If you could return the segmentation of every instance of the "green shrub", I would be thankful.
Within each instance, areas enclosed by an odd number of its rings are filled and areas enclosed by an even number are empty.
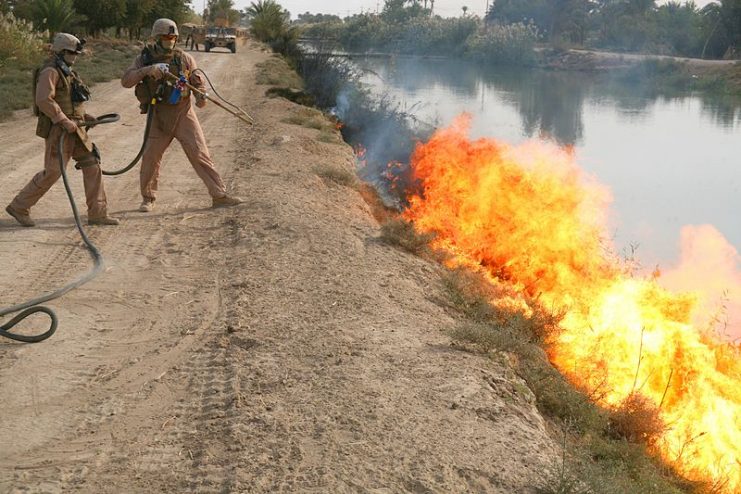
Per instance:
[[[535,44],[538,39],[538,31],[534,24],[515,23],[507,25],[494,25],[484,29],[469,39],[467,50],[469,56],[474,59],[485,63],[502,64],[529,65],[535,63],[535,54],[534,50]]]
[[[339,34],[339,42],[346,49],[356,51],[364,51],[374,49],[385,49],[389,43],[393,43],[396,36],[391,26],[385,22],[378,16],[366,15],[355,16],[344,24],[344,28]]]
[[[425,55],[461,55],[465,50],[467,41],[479,28],[480,21],[473,17],[457,18],[417,17],[410,20],[400,31],[395,50],[402,53]]]

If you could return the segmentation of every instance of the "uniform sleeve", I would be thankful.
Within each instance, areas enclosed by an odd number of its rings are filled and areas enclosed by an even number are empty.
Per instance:
[[[39,107],[40,111],[47,115],[55,124],[68,119],[54,99],[56,92],[56,86],[60,78],[57,70],[53,68],[45,68],[39,73],[39,77],[37,84],[35,98],[35,104]]]
[[[189,79],[189,83],[198,89],[205,92],[206,90],[204,79],[200,72],[192,73],[198,68],[195,59],[189,54],[183,52],[183,57],[188,71],[190,72]]]
[[[128,69],[124,73],[121,79],[121,83],[123,87],[128,88],[134,87],[138,83],[146,76],[148,67],[144,66],[141,55],[139,55]]]

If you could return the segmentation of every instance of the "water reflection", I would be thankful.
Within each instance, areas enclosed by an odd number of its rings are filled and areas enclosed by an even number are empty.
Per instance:
[[[515,144],[534,138],[548,138],[560,144],[574,147],[579,163],[613,191],[613,230],[617,250],[629,245],[640,245],[639,255],[647,267],[677,259],[678,234],[685,224],[713,224],[741,252],[741,223],[737,215],[741,208],[741,138],[741,108],[738,98],[682,93],[661,93],[638,84],[583,73],[487,68],[463,61],[448,61],[399,57],[391,60],[380,59],[355,61],[369,69],[365,81],[377,92],[393,95],[423,121],[445,126],[463,111],[473,114],[473,137],[494,137]]]
[[[434,103],[425,99],[438,90],[455,95],[455,100],[480,101],[482,110],[491,95],[517,110],[521,120],[521,134],[526,137],[548,137],[563,145],[577,145],[582,143],[584,130],[583,115],[586,102],[600,106],[614,106],[628,122],[644,119],[656,103],[678,101],[695,96],[684,93],[663,93],[636,83],[587,73],[580,73],[478,66],[469,62],[398,57],[387,60],[371,59],[357,61],[367,72],[366,82],[399,91],[407,100],[407,108],[416,105],[429,106]],[[730,129],[741,125],[741,99],[731,95],[703,95],[698,97],[702,105],[702,115],[716,124]],[[446,117],[436,107],[438,122]]]

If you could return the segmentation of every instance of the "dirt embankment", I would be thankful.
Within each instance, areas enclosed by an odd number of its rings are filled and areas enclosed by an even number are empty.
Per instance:
[[[265,98],[265,86],[255,85],[255,65],[271,55],[250,43],[234,54],[214,52],[194,54],[224,96],[245,107],[258,123],[251,129],[212,105],[199,113],[213,156],[230,189],[247,199],[242,207],[212,211],[206,191],[176,143],[165,156],[157,210],[147,215],[136,212],[139,201],[137,172],[105,180],[112,215],[122,218],[121,226],[90,228],[91,237],[103,252],[108,268],[94,281],[51,304],[59,313],[61,326],[54,338],[36,346],[0,341],[0,492],[503,492],[532,492],[559,455],[529,392],[506,364],[454,350],[444,332],[459,317],[445,305],[437,266],[380,242],[378,223],[357,191],[315,173],[328,167],[353,171],[354,161],[350,147],[318,136],[322,131],[287,123],[301,109],[285,100]],[[1,307],[55,288],[87,267],[88,260],[74,229],[60,183],[32,211],[38,225],[32,229],[19,228],[9,217],[0,218],[0,262],[4,267]],[[121,112],[122,123],[93,130],[108,169],[126,163],[138,150],[144,122],[131,92],[114,81],[96,86],[92,113]],[[0,126],[1,188],[5,204],[40,167],[43,148],[28,110]],[[71,170],[77,198],[84,203],[78,172]]]

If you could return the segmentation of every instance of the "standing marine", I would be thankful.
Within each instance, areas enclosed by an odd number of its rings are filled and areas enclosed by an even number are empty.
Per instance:
[[[191,103],[191,92],[185,85],[177,83],[167,76],[168,73],[178,77],[182,76],[191,85],[206,92],[202,76],[196,71],[197,64],[191,55],[175,47],[178,36],[178,28],[174,21],[165,18],[156,20],[151,31],[154,42],[145,46],[141,53],[123,75],[121,82],[126,89],[136,86],[135,92],[144,113],[153,104],[153,120],[143,153],[140,175],[141,194],[143,199],[139,211],[152,212],[157,197],[158,181],[162,156],[174,138],[178,140],[196,173],[206,186],[211,197],[213,207],[222,207],[240,204],[242,200],[227,194],[225,186],[210,156],[203,132]],[[194,98],[197,107],[203,108],[208,100],[196,94]]]
[[[94,120],[94,117],[85,112],[85,102],[90,99],[90,91],[72,68],[83,49],[84,42],[70,34],[58,32],[53,41],[51,58],[34,74],[35,100],[34,112],[38,118],[36,134],[45,139],[44,169],[35,175],[6,208],[6,212],[16,219],[22,226],[31,227],[36,225],[30,215],[30,210],[61,176],[59,157],[59,142],[62,134],[66,133],[63,152],[63,161],[65,168],[71,157],[76,161],[76,167],[82,170],[84,188],[86,199],[89,225],[118,225],[118,220],[107,215],[107,201],[103,184],[99,152],[83,127],[85,120]]]

